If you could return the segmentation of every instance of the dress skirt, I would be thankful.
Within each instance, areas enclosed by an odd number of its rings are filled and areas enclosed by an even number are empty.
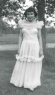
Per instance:
[[[10,83],[14,84],[16,87],[22,87],[23,86],[25,88],[31,89],[31,90],[35,88],[36,88],[36,87],[41,85],[41,77],[42,63],[43,56],[41,57],[39,57],[39,53],[40,49],[38,39],[36,40],[28,40],[24,39],[21,46],[20,52],[19,56],[17,53],[16,58],[17,60],[15,65],[14,68],[11,78]]]

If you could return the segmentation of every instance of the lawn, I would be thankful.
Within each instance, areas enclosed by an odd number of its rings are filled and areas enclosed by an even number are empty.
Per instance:
[[[43,61],[42,73],[41,80],[42,78],[42,83],[41,87],[37,87],[33,92],[27,89],[25,89],[22,87],[23,88],[18,88],[14,86],[11,84],[10,85],[10,80],[13,69],[16,61],[15,57],[15,53],[16,55],[17,51],[0,51],[0,95],[55,95],[55,49],[47,49],[47,52],[45,54],[45,61]],[[0,27],[0,44],[14,44],[18,43],[18,29],[16,30],[11,29],[13,28],[7,28],[0,23],[1,24]],[[47,39],[47,42],[54,41],[55,43],[55,36],[54,33],[52,37],[52,34],[50,38],[50,36],[49,33],[46,39]],[[12,33],[16,34],[17,33],[16,37],[14,34],[13,36],[9,34],[13,34]],[[7,35],[8,33],[9,35],[9,36]],[[2,26],[2,30],[1,28]]]
[[[16,61],[15,57],[15,53],[16,55],[17,51],[0,51],[0,95],[55,95],[55,48],[51,49],[46,49],[47,52],[45,54],[45,60],[43,62],[42,73],[41,80],[42,78],[42,83],[41,87],[37,87],[33,92],[27,89],[25,89],[22,87],[23,88],[18,88],[14,86],[11,84],[10,85],[10,80],[13,69]],[[18,42],[18,34],[10,35],[11,34],[7,35],[9,34],[4,34],[0,36],[0,45],[3,44],[17,44]],[[55,37],[54,33],[52,37],[52,34],[50,38],[49,34],[46,39],[47,39],[47,43],[51,41],[54,41],[55,43]]]
[[[0,45],[9,44],[17,44],[18,42],[18,36],[20,35],[16,34],[2,34],[0,37]]]
[[[55,48],[54,50],[50,51],[52,50],[48,50],[48,56],[45,58],[48,58],[44,61],[46,62],[43,62],[42,73],[42,78],[41,76],[42,80],[42,86],[41,87],[37,87],[33,92],[27,89],[25,89],[22,87],[23,88],[18,88],[14,86],[11,84],[10,83],[10,79],[12,72],[13,69],[15,64],[16,59],[15,58],[15,53],[16,55],[17,51],[0,51],[0,95],[55,95],[55,65],[52,63],[50,62],[54,61],[53,62],[55,61],[50,58],[52,58],[54,59],[55,57],[53,58],[53,57],[55,54]],[[51,54],[49,58],[49,53],[51,53]],[[52,53],[53,51],[54,53],[53,55]],[[49,60],[53,60],[51,61]]]
[[[19,34],[1,34],[0,37],[0,45],[3,44],[17,44],[18,42],[18,40]],[[46,34],[46,43],[55,43],[55,33],[48,33],[50,34]]]

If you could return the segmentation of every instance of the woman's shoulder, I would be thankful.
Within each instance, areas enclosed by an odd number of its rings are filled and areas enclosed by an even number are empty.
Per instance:
[[[42,25],[44,25],[44,22],[43,21],[39,21],[38,19],[37,24]]]
[[[42,26],[44,26],[44,22],[42,21],[37,21],[37,28],[40,28],[41,30]]]
[[[21,25],[23,24],[24,20],[23,19],[19,19],[18,24]]]
[[[26,19],[19,19],[18,23],[19,27],[23,28],[22,27],[24,26],[25,20]]]

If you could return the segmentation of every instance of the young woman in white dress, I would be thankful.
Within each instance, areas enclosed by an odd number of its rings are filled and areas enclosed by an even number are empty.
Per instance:
[[[33,91],[37,86],[41,86],[41,76],[42,66],[43,54],[42,39],[41,33],[41,29],[43,25],[43,21],[36,21],[36,19],[37,13],[36,13],[34,8],[32,7],[28,8],[25,12],[25,15],[26,19],[24,20],[19,20],[20,33],[19,36],[18,52],[18,54],[16,56],[16,58],[17,60],[15,65],[14,68],[11,78],[10,83],[14,84],[16,87],[20,87],[24,86],[22,87],[27,88]]]

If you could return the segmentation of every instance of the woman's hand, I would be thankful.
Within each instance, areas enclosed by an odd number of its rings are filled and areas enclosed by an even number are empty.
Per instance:
[[[40,51],[39,56],[41,57],[43,54],[43,50],[41,48]]]

